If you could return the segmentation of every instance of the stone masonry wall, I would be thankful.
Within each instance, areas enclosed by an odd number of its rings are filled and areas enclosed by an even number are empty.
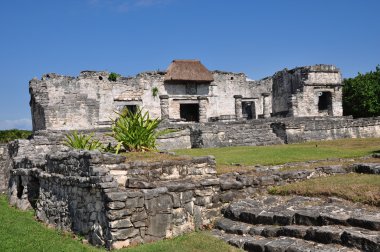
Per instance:
[[[329,118],[301,118],[279,121],[272,123],[272,127],[277,136],[281,138],[286,143],[295,143],[309,141],[331,140],[345,138],[376,138],[380,137],[380,117],[372,118],[366,118],[354,119],[347,117],[331,117]]]
[[[11,155],[13,159],[13,164],[10,170],[9,198],[10,204],[23,209],[34,208],[38,219],[61,229],[73,231],[87,237],[92,244],[115,248],[172,237],[208,225],[219,211],[220,204],[211,204],[211,197],[214,193],[214,186],[218,184],[215,169],[215,161],[210,157],[191,159],[178,157],[171,161],[165,161],[147,164],[139,161],[135,162],[126,162],[125,157],[111,154],[102,154],[98,152],[82,152],[69,151],[66,147],[61,147],[52,152],[45,152],[45,158],[35,157],[30,144],[20,140],[12,143]]]
[[[31,107],[33,126],[33,131],[48,130],[87,130],[108,127],[117,115],[113,111],[119,111],[126,106],[136,106],[141,108],[145,111],[149,111],[151,118],[161,118],[161,112],[159,95],[169,95],[169,119],[179,120],[180,116],[180,103],[199,103],[198,96],[207,98],[206,109],[206,117],[235,116],[235,100],[234,95],[242,95],[243,101],[255,102],[255,115],[263,114],[263,100],[262,93],[270,93],[272,83],[270,78],[259,81],[250,81],[245,74],[215,71],[213,75],[215,80],[210,84],[197,84],[194,93],[188,91],[187,85],[181,84],[172,84],[164,83],[164,72],[145,72],[132,77],[118,77],[115,82],[108,80],[108,72],[98,71],[84,71],[77,77],[64,76],[52,73],[43,75],[41,79],[34,78],[29,83],[29,89],[31,97]],[[157,94],[152,93],[154,89],[158,90]]]
[[[0,194],[3,193],[5,193],[7,190],[8,186],[9,170],[8,172],[7,166],[9,161],[7,144],[0,144]]]
[[[228,146],[254,146],[265,145],[282,144],[283,142],[273,131],[270,126],[270,122],[263,120],[252,120],[248,121],[219,123],[209,123],[201,125],[193,125],[191,129],[192,147],[197,148],[223,147]]]
[[[304,117],[309,116],[342,116],[342,77],[339,69],[331,65],[314,65],[316,66],[301,67],[290,70],[285,69],[285,70],[278,72],[273,76],[273,116],[279,116]],[[322,92],[329,92],[331,95],[331,101],[329,111],[318,111],[319,94]]]

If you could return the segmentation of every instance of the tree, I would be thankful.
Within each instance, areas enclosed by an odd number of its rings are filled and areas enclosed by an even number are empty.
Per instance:
[[[354,78],[345,79],[343,89],[343,107],[344,115],[351,115],[356,118],[357,117],[365,117],[380,116],[380,65],[376,67],[376,71],[372,71],[368,73],[364,74],[358,73],[358,75]]]

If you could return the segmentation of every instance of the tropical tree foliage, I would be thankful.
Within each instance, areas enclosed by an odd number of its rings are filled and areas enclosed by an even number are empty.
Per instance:
[[[92,150],[102,150],[103,146],[98,140],[94,139],[93,138],[93,133],[89,135],[82,134],[75,131],[71,133],[66,135],[66,137],[64,141],[64,145],[75,149]]]
[[[29,137],[32,133],[31,131],[25,130],[11,129],[13,130],[1,130],[0,133],[0,143],[4,143],[15,140],[16,139],[25,139]]]
[[[355,117],[365,117],[380,116],[380,66],[376,66],[376,71],[372,71],[368,73],[364,74],[359,73],[357,77],[344,80],[343,95],[343,107],[344,115],[351,115]]]
[[[121,146],[122,145],[127,151],[136,152],[147,151],[156,149],[156,138],[161,135],[166,133],[166,131],[156,131],[160,121],[159,119],[151,119],[148,112],[143,113],[140,108],[134,113],[128,110],[118,113],[119,118],[113,121],[112,126],[112,136],[119,142],[119,146],[117,149],[117,153]]]

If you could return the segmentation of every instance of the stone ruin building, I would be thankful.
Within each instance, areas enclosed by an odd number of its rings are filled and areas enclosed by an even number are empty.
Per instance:
[[[184,148],[279,144],[318,140],[359,137],[380,137],[380,118],[370,118],[354,119],[350,117],[342,117],[342,80],[340,70],[330,65],[318,65],[279,71],[272,76],[257,81],[249,80],[245,74],[209,70],[198,61],[188,60],[174,60],[165,73],[158,71],[141,73],[133,77],[118,77],[115,82],[108,79],[110,73],[104,72],[84,71],[77,77],[69,77],[50,73],[43,75],[41,80],[32,79],[29,86],[33,128],[33,136],[28,140],[17,140],[0,147],[0,191],[8,193],[10,204],[22,209],[34,208],[38,219],[53,226],[86,236],[91,244],[117,248],[173,237],[196,229],[211,225],[220,215],[221,209],[234,200],[244,198],[265,187],[331,173],[327,171],[279,172],[258,177],[250,173],[235,173],[216,175],[214,157],[191,158],[187,157],[150,163],[127,160],[124,156],[96,151],[74,151],[62,145],[63,136],[69,131],[95,132],[95,136],[104,142],[108,142],[107,133],[117,111],[127,108],[132,111],[140,108],[161,119],[163,127],[177,130],[158,139],[159,148],[165,150]]]
[[[209,71],[200,61],[192,60],[174,60],[165,72],[145,72],[132,77],[120,77],[115,81],[109,81],[107,72],[82,71],[78,78],[51,74],[44,75],[41,80],[36,79],[30,80],[31,105],[34,131],[45,130],[77,130],[101,128],[109,126],[111,122],[109,118],[115,118],[115,111],[126,107],[132,111],[139,107],[149,112],[151,116],[172,122],[198,122],[203,123],[219,121],[235,121],[274,117],[304,117],[327,116],[342,116],[342,78],[339,69],[331,65],[317,65],[280,71],[271,76],[258,81],[249,80],[245,74],[219,71]]]

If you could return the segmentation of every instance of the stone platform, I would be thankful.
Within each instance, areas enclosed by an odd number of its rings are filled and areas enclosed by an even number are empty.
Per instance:
[[[380,212],[378,208],[372,208],[338,199],[333,198],[325,199],[296,196],[289,197],[275,196],[263,196],[253,199],[247,199],[231,204],[223,210],[224,216],[216,222],[213,234],[233,245],[249,251],[370,251],[380,251]]]

